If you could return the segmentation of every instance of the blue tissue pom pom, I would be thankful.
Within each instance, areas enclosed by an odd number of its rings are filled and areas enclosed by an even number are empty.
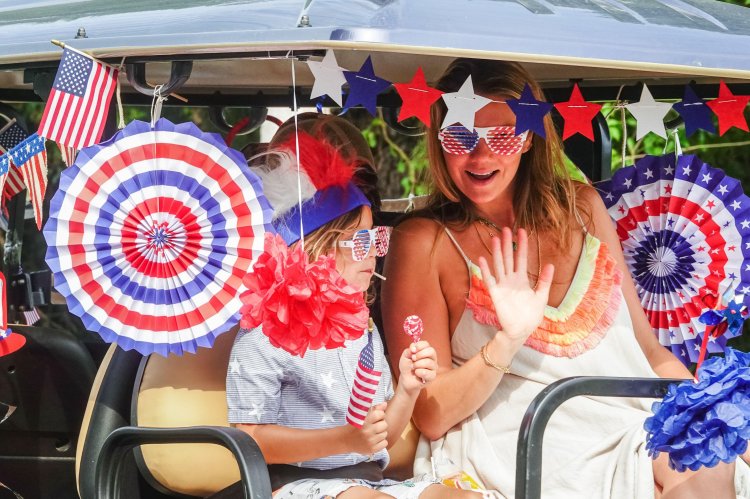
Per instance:
[[[652,406],[653,415],[645,420],[644,427],[647,433],[646,449],[654,459],[662,452],[669,453],[669,466],[681,472],[687,469],[696,470],[702,466],[715,467],[720,461],[730,463],[746,451],[750,434],[750,365],[750,354],[727,348],[724,357],[713,357],[704,362],[699,370],[698,383],[690,380],[670,386],[667,394],[661,402],[654,402]]]

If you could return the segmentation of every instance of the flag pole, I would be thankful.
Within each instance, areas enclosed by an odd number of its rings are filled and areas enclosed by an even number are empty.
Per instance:
[[[81,55],[95,60],[99,63],[107,67],[120,71],[124,73],[124,68],[115,66],[102,61],[87,53],[74,48],[61,41],[52,38],[51,43],[63,49],[68,49]],[[171,93],[168,95],[185,103],[189,102],[187,98],[176,93]]]
[[[93,59],[103,65],[112,69],[120,70],[119,68],[113,65],[104,62],[97,59],[91,55],[85,52],[79,50],[63,42],[58,40],[52,39],[51,43],[63,49],[67,49],[77,53],[88,58]]]

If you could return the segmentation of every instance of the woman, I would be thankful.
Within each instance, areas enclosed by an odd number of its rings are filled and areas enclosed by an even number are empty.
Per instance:
[[[544,100],[540,88],[519,64],[460,59],[450,65],[438,83],[439,90],[455,93],[470,75],[476,93],[493,101],[475,113],[475,126],[482,134],[472,149],[471,132],[457,126],[428,131],[429,165],[435,186],[429,207],[419,216],[410,218],[394,231],[382,295],[385,332],[389,350],[401,351],[409,340],[399,330],[404,317],[415,313],[424,319],[426,340],[438,351],[439,378],[420,393],[413,418],[423,436],[415,466],[419,472],[434,458],[450,459],[490,488],[512,498],[514,491],[515,450],[521,418],[533,398],[547,385],[564,377],[581,375],[691,377],[686,368],[657,341],[643,312],[627,269],[609,216],[593,187],[572,182],[565,170],[561,143],[548,114],[545,118],[546,139],[531,132],[514,136],[515,115],[504,101],[518,97],[527,83],[538,100]],[[682,474],[670,470],[664,454],[652,462],[644,448],[643,420],[649,415],[651,400],[577,398],[565,403],[552,417],[545,435],[542,497],[734,497],[733,464]],[[441,102],[433,107],[432,123],[442,123],[447,111]],[[493,272],[487,268],[486,260],[492,260]]]

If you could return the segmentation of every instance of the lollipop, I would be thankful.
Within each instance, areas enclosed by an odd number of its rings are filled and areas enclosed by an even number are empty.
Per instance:
[[[403,324],[404,332],[411,337],[414,343],[420,341],[423,330],[423,321],[419,316],[415,315],[407,316]]]

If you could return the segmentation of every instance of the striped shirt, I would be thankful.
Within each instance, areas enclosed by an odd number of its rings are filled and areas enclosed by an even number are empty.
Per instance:
[[[240,330],[233,346],[227,376],[228,419],[230,423],[263,424],[274,424],[293,428],[316,429],[330,428],[347,424],[345,419],[359,355],[369,339],[367,332],[358,339],[346,342],[345,347],[329,350],[308,350],[303,359],[271,345],[267,337],[257,328],[252,330]],[[374,359],[375,369],[383,372],[373,404],[378,404],[393,397],[391,374],[384,355],[382,342],[376,328],[373,332]],[[369,460],[370,456],[354,453],[329,456],[295,464],[299,466],[318,469],[329,469],[352,465]],[[372,457],[384,469],[389,460],[387,450],[381,450]]]

